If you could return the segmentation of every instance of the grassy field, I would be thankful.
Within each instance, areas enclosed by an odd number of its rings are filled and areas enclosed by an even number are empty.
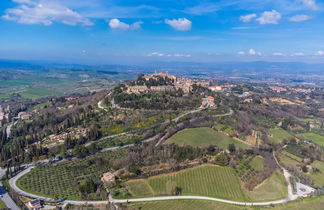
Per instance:
[[[58,199],[62,199],[81,200],[81,198],[77,188],[79,183],[87,179],[92,179],[96,183],[101,183],[100,178],[102,174],[106,172],[109,165],[109,160],[111,160],[120,157],[123,153],[123,151],[119,151],[117,152],[110,152],[98,153],[95,155],[88,156],[87,158],[70,161],[66,161],[55,165],[47,165],[34,168],[31,172],[22,177],[18,180],[17,185],[22,189],[28,192],[49,197]],[[99,196],[95,196],[91,199],[101,199],[100,195]]]
[[[320,161],[315,161],[312,163],[312,167],[316,168],[321,172],[312,173],[311,176],[316,185],[320,186],[324,186],[324,162]]]
[[[249,164],[257,171],[259,171],[263,169],[264,165],[264,158],[261,156],[257,156],[255,157],[251,160]]]
[[[304,139],[311,140],[315,143],[319,145],[324,146],[324,136],[322,136],[318,134],[310,132],[305,132],[307,133],[303,133],[297,134],[297,136]]]
[[[57,95],[58,94],[53,91],[45,89],[35,88],[30,88],[26,89],[21,92],[18,93],[24,98],[31,99],[35,98],[39,98],[47,96]]]
[[[225,204],[211,201],[197,200],[172,200],[168,201],[161,201],[149,202],[137,203],[129,204],[126,206],[130,209],[139,210],[153,210],[151,209],[158,210],[196,210],[200,209],[202,210],[206,209],[211,210],[238,210],[247,209],[245,208],[240,206],[230,205]]]
[[[279,200],[287,197],[287,189],[285,179],[283,175],[280,172],[276,171],[267,179],[260,185],[256,187],[253,191],[246,191],[246,193],[250,199],[250,200],[255,201],[264,201]]]
[[[0,202],[0,209],[6,209],[7,207],[1,199]]]
[[[170,195],[172,190],[176,187],[180,187],[182,190],[182,195],[197,195],[214,197],[235,200],[246,200],[246,197],[241,189],[240,182],[234,170],[228,167],[221,167],[207,164],[207,165],[200,166],[174,173],[156,176],[145,179],[130,181],[126,183],[130,192],[132,193],[134,197],[142,197],[153,196]]]
[[[277,144],[281,142],[282,140],[286,139],[293,138],[293,136],[291,134],[284,130],[282,129],[276,128],[274,129],[270,129],[269,139],[272,143]]]
[[[324,196],[317,197],[307,198],[299,200],[282,205],[278,205],[271,207],[265,206],[267,207],[253,207],[243,206],[229,205],[217,202],[200,200],[177,200],[163,201],[159,201],[140,203],[132,203],[127,205],[129,210],[166,210],[164,209],[173,210],[195,210],[199,209],[220,210],[264,210],[268,209],[275,210],[293,210],[297,209],[318,210],[323,209],[324,203]]]
[[[238,148],[246,149],[250,147],[249,146],[241,142],[231,138],[221,133],[217,132],[210,128],[204,127],[202,128],[197,128],[185,129],[181,131],[180,131],[167,140],[168,143],[174,143],[180,145],[190,145],[196,147],[206,147],[210,145],[215,145],[219,147],[220,148],[227,149],[229,144],[233,143]]]
[[[307,198],[303,199],[288,203],[289,204],[283,205],[278,205],[270,209],[277,210],[289,210],[296,209],[318,210],[323,209],[324,203],[324,196],[317,196],[319,197],[315,197]],[[265,209],[264,207],[263,209]]]
[[[292,159],[297,160],[295,161],[301,162],[303,159],[285,150],[281,153],[291,158]]]
[[[279,162],[284,165],[284,166],[289,167],[295,166],[300,164],[301,163],[291,158],[286,156],[287,155],[281,154],[279,157]]]

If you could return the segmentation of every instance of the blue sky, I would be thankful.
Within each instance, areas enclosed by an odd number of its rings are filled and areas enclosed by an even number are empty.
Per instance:
[[[153,61],[194,61],[201,62],[246,61],[262,60],[269,61],[291,61],[324,62],[324,0],[189,0],[75,0],[0,0],[0,59],[18,59],[56,61],[74,63],[102,64],[117,63],[123,64],[142,63]]]

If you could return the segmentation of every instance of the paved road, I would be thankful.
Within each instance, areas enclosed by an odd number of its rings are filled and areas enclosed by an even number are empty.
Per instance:
[[[288,202],[289,201],[297,199],[297,197],[290,197],[289,195],[287,199],[286,199],[264,202],[244,202],[234,201],[216,198],[201,196],[164,196],[162,197],[152,197],[148,198],[130,199],[114,199],[110,197],[109,201],[110,200],[112,203],[116,203],[139,202],[157,201],[168,200],[190,199],[201,200],[207,200],[220,202],[224,203],[231,204],[246,206],[265,206],[275,204],[284,204]],[[26,196],[38,199],[49,201],[51,202],[55,202],[55,200],[51,198],[40,196],[25,192],[20,189],[16,186],[16,181],[21,177],[29,172],[34,167],[29,167],[10,180],[10,184],[12,188],[20,194]],[[107,201],[78,201],[66,200],[62,200],[61,203],[67,203],[77,205],[91,205],[106,204],[109,202]]]
[[[20,209],[15,203],[9,195],[8,193],[3,186],[1,180],[0,182],[0,195],[2,195],[1,199],[5,204],[6,206],[12,210],[18,210]],[[5,171],[4,169],[0,169],[0,179],[5,175]]]
[[[275,159],[279,167],[283,170],[285,178],[288,183],[288,198],[279,200],[264,202],[242,202],[222,199],[202,196],[172,196],[152,197],[148,198],[130,199],[113,199],[110,195],[109,202],[116,203],[139,202],[157,201],[168,200],[190,199],[201,200],[207,200],[220,202],[230,204],[246,206],[266,206],[274,204],[284,204],[290,201],[294,200],[298,198],[298,196],[292,193],[292,187],[290,183],[290,173],[280,165],[276,158],[274,152],[273,154]],[[16,183],[18,179],[29,172],[35,166],[28,166],[26,169],[14,177],[9,181],[10,186],[17,192],[22,195],[34,198],[48,201],[55,202],[55,200],[51,198],[40,196],[25,192],[17,187]],[[77,205],[90,205],[107,204],[108,201],[82,201],[62,200],[61,203],[67,203]]]

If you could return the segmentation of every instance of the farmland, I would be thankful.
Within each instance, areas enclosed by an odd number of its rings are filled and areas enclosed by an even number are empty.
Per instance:
[[[17,185],[22,189],[28,192],[53,198],[60,199],[66,199],[81,200],[82,198],[77,190],[79,184],[84,181],[89,179],[93,180],[96,184],[100,184],[100,178],[103,173],[107,172],[110,159],[115,159],[121,156],[124,152],[120,151],[118,152],[112,152],[98,153],[83,159],[79,159],[71,161],[65,161],[56,165],[48,165],[36,167],[29,173],[18,180]],[[92,199],[102,199],[102,195],[90,195]]]
[[[196,147],[206,147],[210,145],[215,145],[219,147],[220,148],[227,149],[229,144],[233,143],[236,147],[244,149],[248,148],[249,146],[241,142],[231,138],[225,135],[210,128],[204,127],[202,128],[197,128],[185,129],[181,131],[180,131],[167,140],[168,143],[174,143],[180,145],[188,145]]]
[[[233,205],[229,205],[221,203],[211,201],[197,200],[171,200],[169,201],[156,201],[152,202],[138,203],[128,204],[127,206],[131,209],[138,210],[136,209],[147,210],[167,210],[165,209],[172,210],[193,210],[202,209],[223,210],[239,210],[246,209],[246,207],[237,206]]]
[[[193,210],[200,209],[223,210],[246,210],[259,209],[261,210],[266,209],[279,210],[300,209],[315,210],[322,209],[324,202],[324,196],[317,197],[313,197],[295,201],[282,205],[276,205],[270,208],[268,207],[253,207],[243,206],[229,205],[221,203],[211,201],[195,200],[177,200],[163,201],[159,201],[140,203],[132,203],[127,205],[130,209],[139,210],[139,209],[144,210],[149,210],[153,209],[158,210],[162,210],[166,209],[171,210]]]
[[[24,98],[30,99],[39,98],[47,96],[52,96],[57,95],[57,93],[53,91],[45,89],[35,88],[30,88],[26,89],[20,92],[19,94]]]
[[[308,133],[301,133],[297,135],[299,137],[306,140],[311,140],[315,143],[319,145],[324,146],[324,136],[322,136],[318,134],[310,132],[306,132]]]
[[[257,156],[255,157],[251,160],[249,164],[251,165],[254,170],[258,171],[263,169],[264,165],[264,158],[261,156]]]
[[[286,167],[292,167],[300,164],[300,162],[299,162],[294,159],[283,154],[282,153],[279,157],[279,162],[285,166]]]
[[[270,129],[269,139],[272,143],[276,144],[281,142],[282,140],[286,139],[293,138],[293,136],[291,134],[284,130],[282,129],[276,128],[274,129]]]
[[[276,171],[267,179],[261,184],[258,186],[252,191],[246,191],[246,193],[251,200],[254,201],[266,201],[283,199],[283,198],[287,197],[287,189],[283,175],[278,171]]]
[[[317,169],[320,171],[316,172],[313,172],[311,175],[312,178],[315,184],[319,186],[324,186],[324,162],[320,161],[315,161],[311,164],[312,166],[312,167]]]
[[[228,167],[221,167],[213,165],[205,165],[193,168],[174,173],[156,176],[145,179],[137,180],[136,182],[132,181],[126,183],[131,193],[132,192],[134,197],[170,195],[172,190],[178,186],[181,190],[181,195],[197,195],[214,197],[235,200],[246,200],[246,197],[241,189],[240,182],[234,170]],[[149,193],[142,189],[149,189]]]

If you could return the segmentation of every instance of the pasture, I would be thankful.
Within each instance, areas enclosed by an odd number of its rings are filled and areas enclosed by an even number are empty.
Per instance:
[[[307,133],[301,133],[297,134],[298,137],[305,140],[311,140],[315,143],[321,146],[324,146],[324,136],[314,133],[310,132],[305,132]]]
[[[227,149],[229,144],[236,144],[234,145],[238,148],[246,149],[250,147],[249,146],[239,141],[229,137],[221,133],[216,131],[211,128],[205,127],[201,127],[203,128],[195,128],[185,129],[176,133],[172,137],[167,140],[167,143],[174,143],[180,145],[189,145],[195,147],[207,147],[211,145],[214,145],[218,147],[223,149]]]
[[[320,172],[315,172],[314,174],[314,171],[311,175],[311,179],[312,178],[315,184],[315,185],[323,187],[324,185],[324,162],[320,161],[314,161],[311,165],[313,166],[311,167],[318,169],[319,171]]]
[[[271,176],[258,186],[252,191],[246,191],[246,193],[250,199],[250,200],[255,201],[265,201],[278,200],[283,199],[287,197],[287,191],[286,182],[284,177],[279,171],[275,171]]]
[[[270,129],[269,135],[269,139],[271,143],[276,144],[280,143],[281,142],[285,139],[295,138],[291,135],[291,134],[284,130],[279,128],[273,128],[275,129]]]
[[[252,168],[257,171],[259,171],[263,169],[264,165],[264,158],[261,156],[256,156],[249,162],[251,163],[249,163]]]
[[[158,201],[150,202],[136,203],[132,203],[127,205],[130,209],[139,210],[153,210],[151,209],[158,210],[196,210],[200,209],[221,210],[239,210],[248,209],[245,207],[240,206],[225,204],[217,202],[201,200],[171,200],[169,201]]]

